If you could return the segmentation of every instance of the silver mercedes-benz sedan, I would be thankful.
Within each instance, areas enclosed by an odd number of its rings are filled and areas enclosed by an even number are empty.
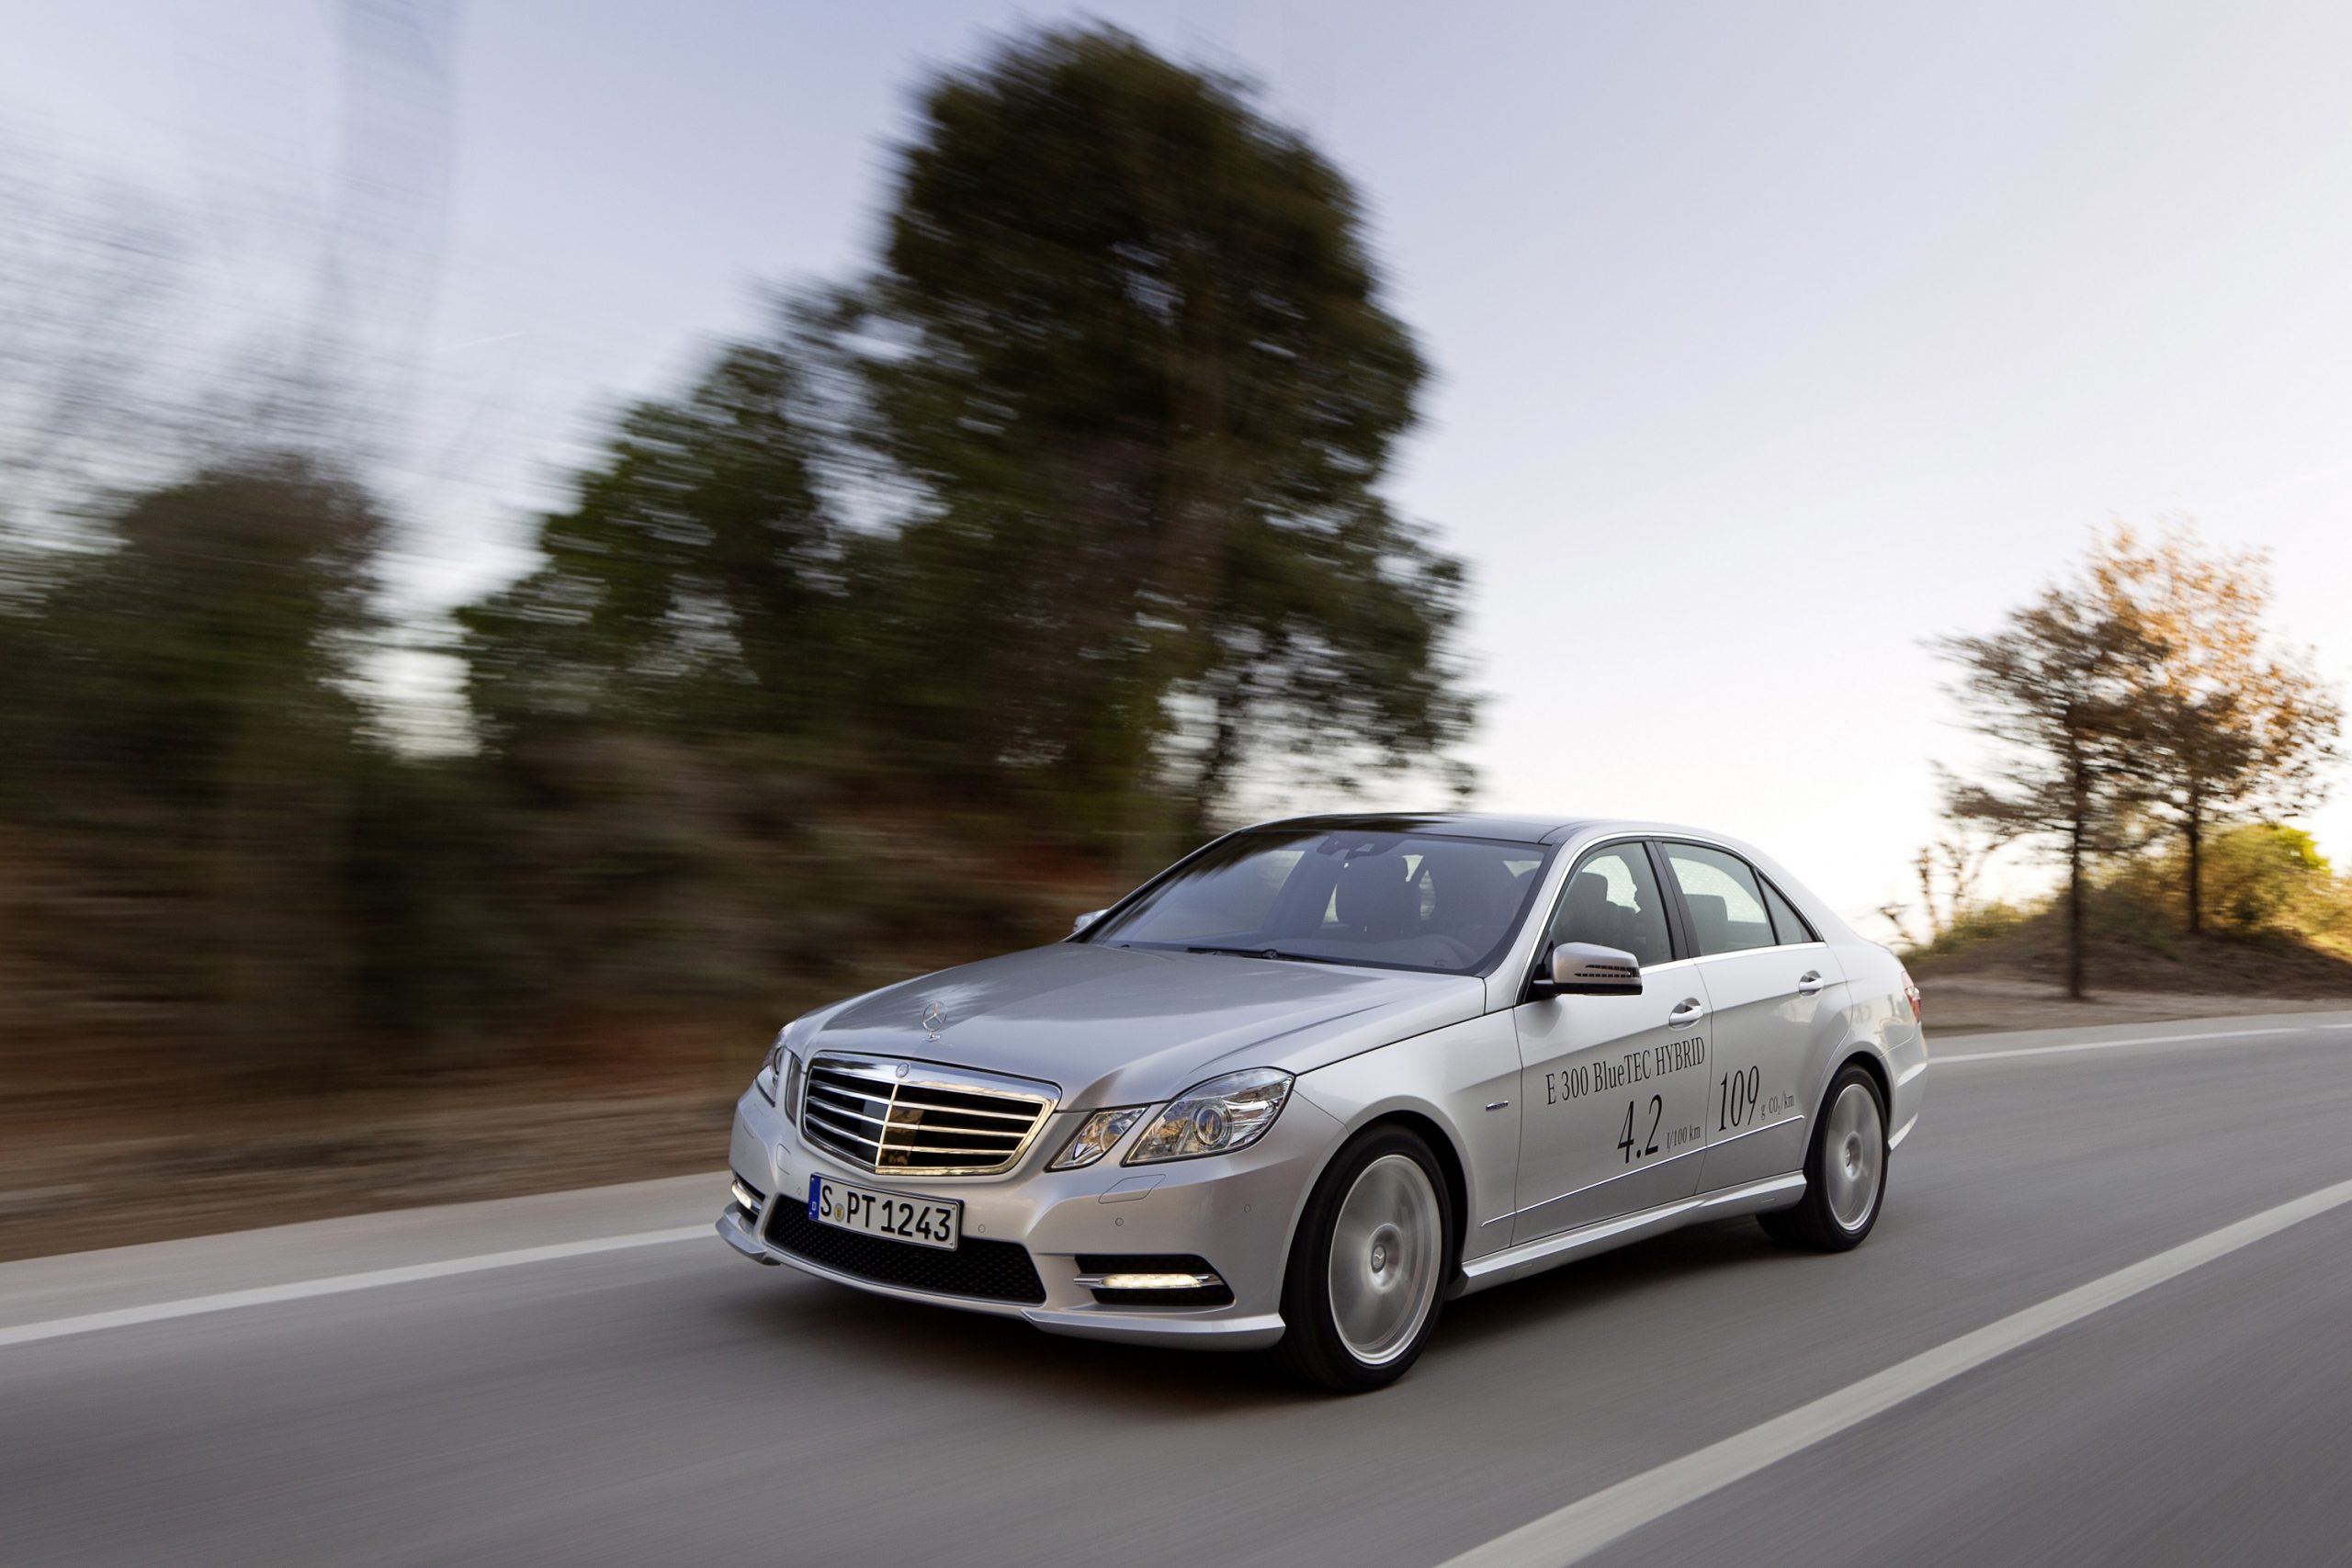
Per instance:
[[[1635,822],[1444,815],[1313,817],[1255,827],[1213,841],[1050,945],[950,969],[825,1007],[785,1027],[737,1111],[722,1237],[746,1256],[886,1295],[1023,1318],[1050,1332],[1209,1348],[1272,1347],[1307,1379],[1351,1392],[1395,1381],[1422,1351],[1446,1300],[1696,1221],[1753,1213],[1775,1239],[1834,1253],[1861,1243],[1882,1211],[1889,1154],[1917,1123],[1928,1063],[1916,988],[1892,953],[1860,937],[1770,858],[1723,835]]]

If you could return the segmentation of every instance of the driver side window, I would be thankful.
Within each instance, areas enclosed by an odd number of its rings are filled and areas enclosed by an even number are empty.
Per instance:
[[[1644,968],[1670,961],[1671,948],[1663,898],[1644,845],[1631,842],[1608,846],[1585,858],[1572,874],[1552,923],[1550,941],[1589,942],[1630,952]]]

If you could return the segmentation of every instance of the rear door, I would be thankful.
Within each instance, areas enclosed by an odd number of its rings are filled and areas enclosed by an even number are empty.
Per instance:
[[[1787,900],[1743,858],[1721,848],[1668,840],[1659,846],[1713,1010],[1714,1053],[1702,1119],[1707,1145],[1700,1190],[1712,1191],[1798,1170],[1803,1167],[1814,1108],[1801,1101],[1807,1065],[1820,1048],[1819,1035],[1841,1028],[1836,1010],[1844,980],[1831,949],[1818,940]]]
[[[1643,966],[1644,991],[1639,996],[1567,996],[1522,1001],[1513,1011],[1522,1061],[1519,1204],[1511,1239],[1517,1244],[1687,1197],[1695,1190],[1703,1156],[1708,995],[1693,959],[1677,948],[1655,857],[1644,840],[1628,839],[1588,851],[1571,873],[1537,952],[1538,973],[1546,972],[1551,945],[1563,941],[1590,942],[1631,952]]]

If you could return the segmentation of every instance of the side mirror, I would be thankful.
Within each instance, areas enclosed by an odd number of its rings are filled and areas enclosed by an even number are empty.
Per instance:
[[[1629,952],[1589,942],[1560,942],[1552,949],[1548,963],[1548,984],[1541,987],[1544,995],[1640,995],[1644,989],[1638,960]]]
[[[1083,932],[1105,913],[1107,909],[1097,909],[1080,914],[1074,919],[1070,934],[1074,937]]]

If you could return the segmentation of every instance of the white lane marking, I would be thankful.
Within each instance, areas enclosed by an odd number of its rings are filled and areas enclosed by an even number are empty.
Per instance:
[[[1929,1055],[1930,1063],[1939,1066],[2155,1046],[2200,1042],[2352,1030],[2352,1023],[2319,1024],[2154,1036],[2109,1041],[2078,1043],[2024,1048]]]
[[[711,1226],[704,1224],[605,1236],[210,1294],[0,1328],[0,1348],[59,1337],[241,1308],[342,1293],[596,1254],[712,1237]]]
[[[1686,1505],[1742,1480],[1986,1363],[2119,1303],[2311,1218],[2352,1202],[2352,1180],[2346,1180],[2250,1216],[1977,1329],[1762,1424],[1612,1485],[1452,1559],[1442,1568],[1562,1568]]]

